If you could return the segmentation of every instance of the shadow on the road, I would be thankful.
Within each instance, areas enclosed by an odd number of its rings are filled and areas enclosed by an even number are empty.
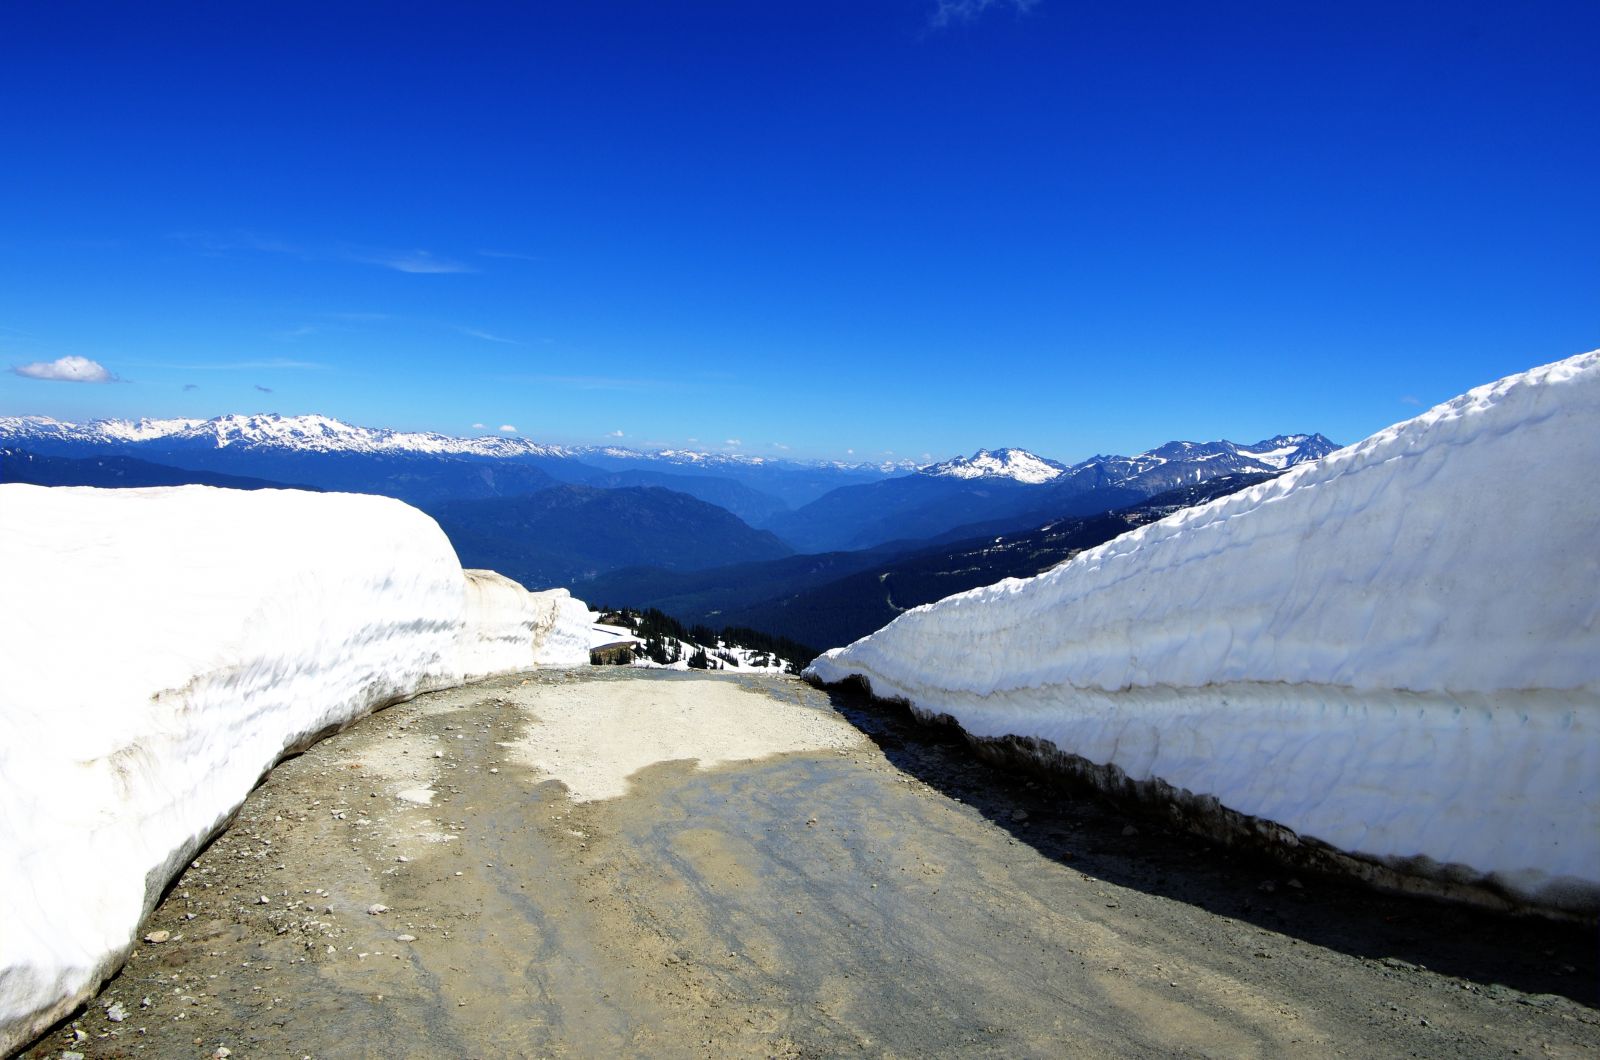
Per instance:
[[[1463,980],[1489,993],[1507,987],[1533,996],[1522,1001],[1538,1005],[1541,995],[1558,995],[1600,1008],[1600,934],[1592,927],[1491,911],[1430,898],[1380,891],[1353,879],[1288,868],[1264,851],[1226,847],[1176,828],[1144,806],[1123,804],[1066,778],[1032,770],[992,765],[979,757],[958,726],[919,722],[905,706],[875,699],[848,685],[824,689],[838,713],[869,737],[895,767],[943,794],[961,801],[1048,859],[1110,883],[1181,902],[1302,941],[1396,967],[1413,965]]]

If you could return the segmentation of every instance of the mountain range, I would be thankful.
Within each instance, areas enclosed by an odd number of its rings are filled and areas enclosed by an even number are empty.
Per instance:
[[[634,596],[632,589],[718,567],[724,578],[745,578],[736,564],[777,564],[754,577],[791,593],[817,588],[824,573],[839,579],[891,557],[974,538],[1015,533],[1136,505],[1165,491],[1233,476],[1273,474],[1338,448],[1321,434],[1280,435],[1251,444],[1176,441],[1133,456],[1101,455],[1070,465],[1017,448],[998,448],[923,466],[786,461],[724,453],[551,445],[514,437],[465,438],[355,426],[327,417],[260,415],[209,419],[103,420],[81,425],[36,417],[0,417],[0,445],[10,450],[0,472],[5,480],[110,486],[197,482],[258,487],[274,485],[389,495],[433,513],[468,565],[496,568],[534,588],[566,586],[606,604],[640,605],[673,593]],[[602,580],[622,569],[629,571],[630,584]],[[753,624],[753,612],[723,621]]]

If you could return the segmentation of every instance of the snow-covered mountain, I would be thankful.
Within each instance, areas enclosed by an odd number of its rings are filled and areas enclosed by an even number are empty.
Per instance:
[[[858,463],[776,460],[757,455],[676,448],[642,450],[618,446],[565,446],[500,435],[465,437],[353,425],[331,417],[314,414],[290,416],[266,413],[225,415],[208,419],[103,419],[81,424],[34,416],[0,417],[0,440],[20,447],[59,446],[125,447],[150,444],[291,451],[306,453],[342,453],[503,458],[533,457],[590,460],[600,464],[614,461],[655,463],[705,469],[783,466],[891,473],[913,469],[911,462]]]
[[[235,414],[208,419],[140,419],[136,421],[105,419],[78,425],[42,417],[0,417],[0,437],[19,445],[43,442],[115,447],[150,443],[286,450],[316,453],[455,455],[498,457],[575,455],[572,450],[516,438],[500,437],[458,438],[430,432],[410,432],[355,426],[323,415],[282,416],[274,414],[241,415]]]
[[[1228,835],[1276,836],[1306,857],[1328,847],[1348,853],[1366,873],[1428,875],[1452,890],[1480,883],[1479,897],[1499,895],[1591,916],[1600,909],[1600,567],[1593,559],[1600,493],[1572,487],[1572,468],[1600,468],[1600,350],[1500,380],[1273,480],[1139,528],[1033,578],[1000,582],[909,611],[876,633],[820,657],[809,672],[824,683],[856,678],[928,715],[952,715],[973,737],[1006,741],[1118,789],[1135,786]],[[1248,447],[1253,456],[1291,463],[1304,442],[1284,438]]]
[[[1225,440],[1205,442],[1173,441],[1134,456],[1098,455],[1066,468],[1064,483],[1078,480],[1162,490],[1226,475],[1274,472],[1322,458],[1340,447],[1319,433],[1309,434],[1279,435],[1247,446]]]
[[[1243,474],[1279,471],[1326,456],[1340,447],[1320,434],[1278,435],[1247,446],[1225,440],[1206,442],[1174,441],[1135,456],[1095,455],[1076,465],[1067,465],[1018,448],[981,449],[968,458],[963,456],[919,468],[920,475],[961,479],[1007,479],[1024,484],[1037,485],[1086,476],[1109,484],[1157,483],[1166,488],[1229,474]]]
[[[895,541],[941,538],[961,527],[981,527],[983,532],[999,533],[1040,526],[1053,519],[1088,515],[1130,505],[1157,494],[1227,476],[1277,474],[1292,466],[1319,459],[1339,447],[1321,434],[1280,435],[1246,446],[1224,440],[1202,443],[1174,441],[1135,456],[1095,456],[1071,466],[1016,448],[985,450],[921,468],[916,474],[840,487],[791,512],[783,512],[763,524],[803,552],[865,549]]]
[[[1038,484],[1051,481],[1067,471],[1066,465],[1039,457],[1023,449],[1007,447],[994,450],[980,449],[970,457],[957,457],[950,460],[920,468],[920,474],[961,479],[1003,478],[1029,484]]]

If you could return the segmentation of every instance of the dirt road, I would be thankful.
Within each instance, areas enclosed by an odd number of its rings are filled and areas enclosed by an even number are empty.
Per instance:
[[[1127,814],[1096,797],[990,768],[942,731],[918,726],[896,709],[824,693],[788,678],[745,679],[597,668],[505,678],[400,704],[282,764],[253,795],[233,825],[187,870],[139,932],[152,938],[75,1022],[58,1027],[25,1056],[303,1057],[1124,1055],[1576,1056],[1600,1054],[1594,930],[1490,915],[1283,872]],[[682,759],[692,749],[725,762],[708,771]],[[618,724],[661,738],[624,741]]]

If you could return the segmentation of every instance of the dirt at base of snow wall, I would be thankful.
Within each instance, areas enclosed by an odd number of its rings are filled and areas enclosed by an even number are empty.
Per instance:
[[[927,710],[902,698],[877,696],[866,678],[856,674],[830,686],[811,677],[805,678],[817,687],[844,690],[908,712],[921,723],[959,731],[978,757],[999,767],[1034,773],[1051,782],[1093,790],[1170,822],[1174,826],[1233,848],[1262,853],[1289,869],[1351,877],[1383,890],[1437,898],[1518,915],[1532,915],[1589,925],[1600,924],[1600,889],[1581,886],[1547,888],[1535,902],[1516,894],[1493,878],[1462,864],[1443,864],[1427,856],[1380,860],[1344,851],[1272,821],[1232,810],[1213,796],[1191,792],[1158,778],[1135,780],[1115,764],[1099,764],[1054,745],[1051,741],[1027,736],[978,737],[968,733],[952,715]]]

